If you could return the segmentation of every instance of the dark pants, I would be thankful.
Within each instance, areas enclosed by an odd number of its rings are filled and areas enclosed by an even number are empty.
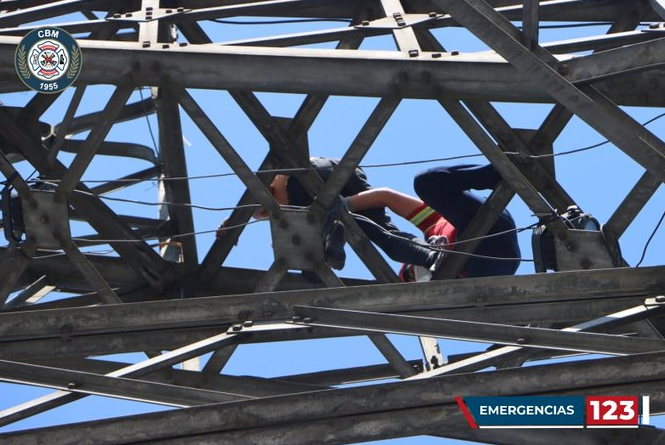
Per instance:
[[[458,236],[462,234],[477,211],[486,200],[469,192],[472,189],[478,190],[493,189],[501,178],[492,166],[461,165],[450,167],[435,167],[417,174],[414,180],[414,188],[418,196],[428,205],[448,220],[456,227]],[[484,239],[475,250],[474,254],[495,257],[516,259],[511,261],[469,258],[464,269],[467,277],[478,277],[514,274],[519,265],[520,251],[513,219],[508,211],[504,210],[489,232],[491,234],[512,230],[508,233]]]
[[[437,256],[437,252],[431,249],[423,239],[419,238],[412,234],[395,230],[389,231],[371,221],[363,216],[354,214],[354,219],[372,242],[373,242],[386,253],[389,257],[395,261],[408,264],[419,265],[428,268],[435,262]]]

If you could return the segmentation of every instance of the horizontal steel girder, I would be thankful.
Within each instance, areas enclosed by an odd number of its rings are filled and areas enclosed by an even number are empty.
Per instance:
[[[442,338],[476,341],[526,347],[554,349],[593,353],[622,355],[641,352],[665,351],[665,342],[657,339],[648,339],[532,327],[513,326],[493,323],[485,323],[378,313],[372,312],[298,306],[294,310],[295,315],[303,319],[311,319],[304,324],[313,326],[336,327],[365,331],[427,336]]]
[[[438,58],[432,58],[430,53],[423,53],[415,59],[401,52],[278,48],[230,47],[210,45],[193,46],[181,48],[173,46],[168,49],[143,49],[137,43],[90,41],[79,41],[86,66],[77,81],[82,84],[151,85],[177,84],[189,88],[220,89],[242,89],[272,92],[380,97],[397,93],[406,98],[438,98],[520,102],[553,102],[552,98],[538,85],[496,55],[485,53],[453,55],[447,53]],[[665,68],[652,65],[648,71],[626,73],[617,79],[607,79],[593,84],[618,105],[665,106],[665,86],[661,81]],[[0,91],[16,91],[25,89],[15,72],[13,57],[20,38],[1,36],[0,44]],[[588,72],[580,73],[580,79],[576,79],[575,59],[568,63],[567,79],[572,82],[579,80],[588,81]],[[615,73],[596,69],[593,74],[603,78]]]
[[[293,291],[136,303],[84,308],[58,309],[46,311],[0,313],[0,359],[2,355],[2,343],[15,340],[72,337],[83,335],[139,332],[148,330],[220,326],[248,319],[256,321],[290,319],[294,305],[309,305],[381,312],[402,312],[454,308],[467,308],[552,302],[566,300],[572,304],[577,300],[614,297],[659,295],[665,288],[665,266],[634,269],[629,268],[496,277],[460,280],[445,280],[423,283],[392,284],[322,289],[314,293],[310,291]]]
[[[93,444],[145,443],[144,441],[173,439],[176,443],[318,443],[311,437],[303,436],[305,428],[333,426],[338,422],[348,420],[351,428],[338,428],[328,433],[328,439],[345,437],[346,441],[334,441],[330,443],[349,443],[365,438],[360,430],[351,425],[365,421],[364,416],[380,416],[381,422],[375,423],[374,438],[384,438],[420,434],[436,430],[458,430],[465,422],[453,396],[459,394],[464,396],[481,395],[487,396],[552,394],[564,391],[582,395],[603,390],[611,394],[636,384],[651,394],[652,412],[663,408],[662,374],[665,369],[663,352],[611,359],[503,370],[490,373],[462,374],[432,379],[316,392],[263,399],[210,405],[182,410],[134,416],[104,421],[86,422],[73,425],[0,435],[5,445],[24,443]],[[269,435],[258,441],[241,439],[263,429],[269,429],[276,441],[269,440]],[[283,442],[286,437],[296,434],[296,442]],[[398,429],[387,428],[391,422],[401,423]],[[201,438],[194,435],[215,435]]]

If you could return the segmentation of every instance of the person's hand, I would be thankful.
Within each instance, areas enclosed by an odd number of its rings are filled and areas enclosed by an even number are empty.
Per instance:
[[[219,239],[223,239],[227,234],[228,229],[226,227],[227,221],[228,223],[228,218],[221,223],[216,232],[216,238]]]
[[[253,212],[252,217],[257,220],[262,219],[268,218],[268,213],[265,209],[263,206],[259,207]]]

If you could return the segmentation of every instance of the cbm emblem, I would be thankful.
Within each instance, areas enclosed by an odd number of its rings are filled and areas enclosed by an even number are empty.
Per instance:
[[[33,90],[44,93],[57,93],[69,87],[77,78],[81,70],[82,62],[81,51],[75,39],[68,33],[60,28],[52,27],[40,27],[27,33],[19,44],[15,54],[15,68],[18,75],[24,84]]]

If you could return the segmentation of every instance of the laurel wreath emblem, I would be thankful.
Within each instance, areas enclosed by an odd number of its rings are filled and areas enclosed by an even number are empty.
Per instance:
[[[72,45],[71,60],[70,65],[66,73],[66,77],[69,79],[72,79],[76,77],[79,69],[81,60],[79,48],[75,45]]]
[[[26,79],[30,78],[30,73],[27,65],[26,48],[23,44],[18,51],[17,58],[17,62],[19,75]]]

